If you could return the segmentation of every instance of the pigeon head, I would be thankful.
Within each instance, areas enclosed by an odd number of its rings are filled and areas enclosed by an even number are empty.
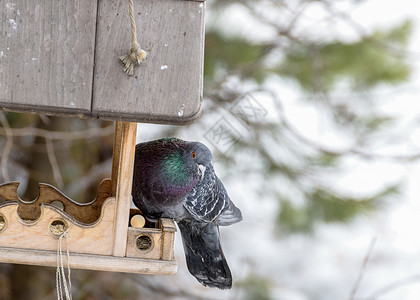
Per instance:
[[[187,156],[194,162],[198,165],[206,166],[210,163],[212,159],[212,155],[208,147],[203,144],[199,142],[191,142],[187,144],[186,151],[185,151]]]
[[[212,157],[211,151],[203,144],[199,142],[189,142],[185,150],[185,154],[192,163],[196,165],[200,178],[201,180],[204,176],[205,171],[207,166],[211,163]]]
[[[186,143],[179,146],[181,147],[173,148],[172,152],[167,154],[162,161],[162,163],[167,172],[168,179],[175,180],[183,180],[189,177],[193,174],[195,179],[201,179],[204,175],[206,167],[211,163],[212,155],[209,149],[203,144],[199,142],[184,142]]]
[[[211,163],[212,156],[210,151],[204,144],[197,142],[189,142],[174,138],[166,138],[154,141],[137,145],[136,154],[136,172],[138,172],[147,187],[142,190],[148,190],[159,191],[161,197],[175,199],[183,196],[187,193],[203,178],[206,167]]]

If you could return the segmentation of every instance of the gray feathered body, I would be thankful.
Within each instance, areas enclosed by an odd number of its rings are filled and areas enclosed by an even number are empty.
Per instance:
[[[219,225],[230,225],[242,220],[241,212],[230,199],[223,184],[215,174],[211,161],[212,157],[209,149],[201,143],[195,142],[188,142],[173,138],[167,138],[136,145],[136,151],[132,194],[134,204],[152,221],[160,217],[169,217],[176,221],[181,231],[188,268],[191,274],[195,276],[199,282],[206,286],[215,287],[222,289],[230,288],[232,284],[232,276],[220,244]]]

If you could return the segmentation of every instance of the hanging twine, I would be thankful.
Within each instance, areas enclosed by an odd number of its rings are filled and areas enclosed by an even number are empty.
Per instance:
[[[62,300],[66,299],[68,300],[72,300],[71,287],[71,277],[70,263],[69,244],[69,240],[68,233],[70,229],[74,223],[74,219],[73,222],[60,236],[58,240],[57,257],[56,283],[57,299]],[[62,240],[66,238],[67,246],[67,254],[67,279],[66,277],[64,269],[63,257],[62,248]],[[63,291],[63,286],[64,288],[64,294]],[[65,299],[64,297],[65,294]]]
[[[132,76],[133,72],[134,66],[138,65],[146,59],[147,52],[143,51],[137,41],[136,35],[136,25],[134,17],[134,11],[133,0],[128,0],[129,4],[129,13],[131,25],[131,31],[132,35],[131,42],[130,54],[124,55],[119,58],[124,65],[124,71],[127,75]]]

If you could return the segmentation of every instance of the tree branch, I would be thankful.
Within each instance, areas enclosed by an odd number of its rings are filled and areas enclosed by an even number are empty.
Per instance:
[[[1,168],[2,176],[4,181],[10,181],[10,178],[9,173],[7,169],[7,164],[9,156],[13,146],[13,134],[9,124],[5,115],[3,112],[0,112],[0,123],[2,124],[5,136],[6,136],[6,141],[3,152],[1,158]]]
[[[377,239],[375,236],[371,241],[369,246],[368,251],[364,259],[362,264],[357,278],[354,284],[350,294],[349,300],[354,300],[355,298],[356,293],[359,287],[365,273],[367,266],[368,263]]]
[[[63,188],[64,184],[62,178],[60,169],[58,164],[57,161],[52,140],[47,136],[46,135],[45,140],[48,158],[52,169],[54,178],[57,184],[60,189]]]
[[[71,132],[65,131],[53,131],[53,132],[43,129],[31,127],[17,128],[6,128],[3,124],[3,128],[0,128],[0,135],[8,136],[8,134],[14,136],[35,136],[43,138],[48,138],[52,140],[70,140],[89,139],[95,137],[99,137],[108,136],[114,133],[114,124],[103,128],[97,127],[91,128],[84,130]]]
[[[390,292],[394,290],[411,284],[418,283],[420,282],[420,274],[417,274],[410,276],[394,281],[383,287],[374,292],[369,296],[364,299],[376,299],[385,294]]]

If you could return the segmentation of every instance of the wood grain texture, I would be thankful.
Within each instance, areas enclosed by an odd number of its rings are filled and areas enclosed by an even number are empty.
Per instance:
[[[175,248],[174,247],[174,240],[175,236],[176,228],[175,224],[173,220],[169,219],[162,218],[161,220],[160,218],[160,226],[162,229],[162,237],[163,241],[162,242],[161,257],[159,257],[163,260],[167,260],[169,261],[174,259],[174,253],[171,249]]]
[[[146,61],[135,69],[135,76],[129,77],[123,73],[118,57],[128,52],[130,47],[130,28],[127,0],[109,1],[54,1],[0,0],[0,109],[7,110],[84,117],[97,117],[105,119],[157,123],[186,124],[198,118],[200,114],[203,90],[204,36],[204,0],[136,0],[134,4],[139,43],[148,54]]]
[[[116,122],[112,172],[112,191],[115,195],[117,201],[117,205],[115,213],[114,243],[113,256],[125,256],[126,254],[127,237],[130,211],[131,195],[133,173],[137,125],[136,123],[124,122]]]
[[[0,247],[10,247],[26,249],[47,250],[57,250],[57,237],[53,235],[50,229],[51,223],[56,220],[61,220],[70,228],[68,232],[70,243],[69,252],[105,255],[111,255],[113,247],[113,236],[114,218],[116,203],[115,198],[109,198],[104,202],[102,213],[100,219],[94,224],[86,225],[74,220],[72,217],[54,206],[47,204],[40,205],[41,213],[40,218],[34,221],[25,221],[20,218],[17,211],[19,204],[18,202],[8,201],[0,206],[0,212],[6,221],[6,226],[0,233]],[[4,259],[0,256],[0,260]]]
[[[93,115],[113,119],[118,118],[144,122],[181,124],[190,122],[196,119],[200,113],[203,89],[202,85],[204,48],[204,10],[205,6],[203,2],[175,0],[138,0],[134,1],[138,43],[148,54],[145,62],[135,68],[135,76],[129,77],[122,72],[123,67],[118,57],[127,53],[130,47],[131,35],[127,1],[123,0],[112,1],[98,0],[98,16],[97,39],[95,58],[94,89],[92,111]]]
[[[97,2],[80,0],[64,1],[47,0],[43,1],[11,0],[4,1],[0,0],[0,108],[28,112],[70,114],[74,115],[90,113],[91,108],[92,80],[93,72]]]
[[[111,196],[111,180],[107,179],[102,181],[98,189],[98,195],[92,202],[80,204],[74,201],[66,196],[53,186],[46,184],[39,184],[39,194],[38,198],[32,201],[24,201],[19,198],[18,193],[19,182],[14,182],[6,183],[0,185],[0,196],[4,198],[7,201],[15,201],[19,203],[17,211],[18,214],[21,219],[29,221],[35,221],[41,217],[41,204],[51,204],[54,202],[59,201],[63,206],[63,211],[70,215],[79,222],[86,224],[91,224],[95,222],[100,218],[103,204],[107,198]]]
[[[70,215],[54,206],[45,203],[40,206],[41,216],[34,221],[22,220],[18,213],[19,201],[7,201],[0,206],[0,215],[4,224],[0,232],[0,247],[7,247],[16,249],[41,250],[57,251],[58,236],[68,227],[69,249],[71,256],[78,254],[104,255],[112,256],[115,249],[114,233],[116,224],[114,217],[117,206],[116,198],[110,197],[103,204],[100,217],[94,224],[84,224],[77,221]],[[129,232],[124,243],[127,249],[127,257],[157,260],[174,261],[173,240],[176,228],[173,221],[169,219],[161,219],[157,228],[132,228],[125,224],[125,231]],[[139,236],[146,236],[150,238],[150,247],[140,249],[135,242]],[[64,222],[63,230],[56,235],[58,229],[51,231],[51,224],[58,220]],[[5,262],[6,257],[0,256],[0,262]],[[31,262],[28,257],[27,263]]]
[[[152,259],[157,259],[157,260],[161,259],[161,254],[163,242],[162,239],[162,230],[155,228],[139,228],[129,227],[128,230],[127,248],[126,255],[128,257],[137,257],[141,254],[142,257]],[[137,238],[142,236],[146,236],[150,238],[152,242],[152,246],[148,249],[143,250],[139,250],[137,246],[136,247],[136,242]]]
[[[139,257],[140,254],[142,258],[158,259],[170,261],[174,260],[174,243],[173,245],[176,228],[174,221],[170,219],[166,218],[161,218],[158,223],[158,228],[139,228],[129,227],[128,232],[127,248],[126,257]],[[153,245],[154,246],[148,249],[140,250],[136,245],[136,241],[138,237],[144,236],[145,235],[151,238]],[[135,211],[139,213],[139,209]]]
[[[178,264],[177,264],[176,260],[169,261],[144,259],[138,258],[117,257],[109,256],[95,255],[71,253],[69,264],[71,268],[104,271],[135,273],[157,275],[172,275],[176,273]],[[55,267],[57,266],[57,251],[51,251],[19,249],[4,247],[0,247],[0,258],[2,262],[9,263],[24,264]],[[67,259],[64,255],[64,264],[67,264]]]

